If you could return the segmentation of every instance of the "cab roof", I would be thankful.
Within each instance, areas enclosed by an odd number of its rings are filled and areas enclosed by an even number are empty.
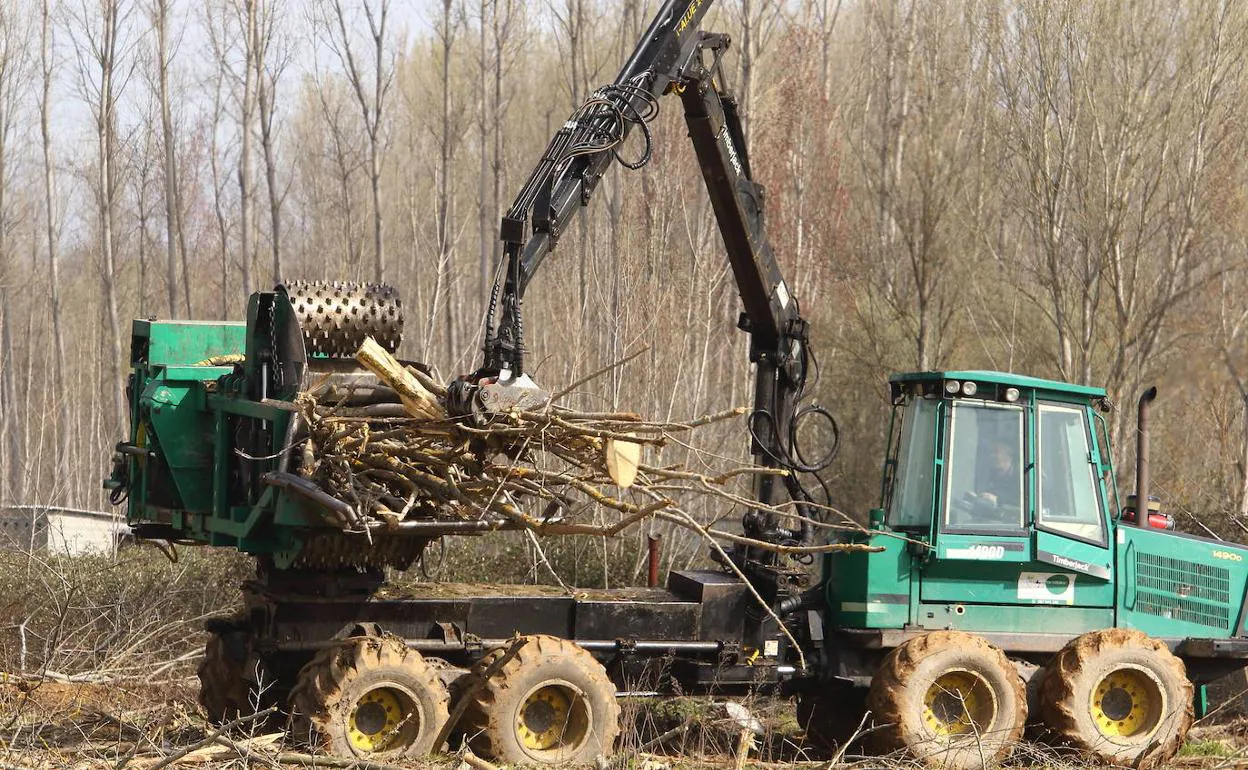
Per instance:
[[[1106,396],[1105,388],[1081,385],[1005,372],[970,370],[952,370],[948,371],[914,372],[893,374],[889,379],[890,383],[929,382],[937,382],[945,380],[969,380],[979,383],[986,383],[1059,393],[1082,397],[1101,398]]]

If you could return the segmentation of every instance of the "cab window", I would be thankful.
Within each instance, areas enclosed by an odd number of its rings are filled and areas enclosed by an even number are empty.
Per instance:
[[[1023,444],[1024,411],[1022,407],[978,401],[956,401],[952,404],[946,465],[948,480],[945,489],[945,528],[951,530],[1017,531],[1024,527]]]
[[[1039,465],[1040,477],[1037,524],[1040,528],[1105,546],[1106,535],[1092,455],[1086,414],[1083,408],[1053,404],[1041,404],[1039,408]]]
[[[902,414],[901,433],[897,448],[895,472],[892,495],[889,501],[888,522],[893,528],[930,528],[934,501],[933,478],[935,458],[936,402],[921,398],[917,398],[906,405]]]

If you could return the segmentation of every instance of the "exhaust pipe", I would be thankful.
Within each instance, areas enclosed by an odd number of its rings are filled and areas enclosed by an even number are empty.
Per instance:
[[[660,561],[660,551],[661,537],[658,533],[648,535],[647,539],[648,553],[648,574],[647,587],[656,589],[659,585]]]
[[[1135,526],[1147,528],[1150,511],[1149,497],[1150,467],[1149,418],[1150,405],[1157,395],[1157,389],[1154,385],[1141,395],[1138,406],[1137,429],[1136,502]]]

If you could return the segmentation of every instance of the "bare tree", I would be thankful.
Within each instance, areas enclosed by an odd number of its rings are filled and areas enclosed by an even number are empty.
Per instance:
[[[148,289],[150,232],[152,216],[152,189],[154,172],[153,161],[156,155],[157,135],[150,127],[159,108],[159,96],[154,104],[149,104],[147,127],[138,129],[142,139],[129,143],[130,166],[133,170],[130,180],[134,191],[135,213],[138,221],[136,250],[139,264],[138,299],[138,312],[140,316],[148,316]],[[170,304],[170,316],[176,313],[177,261],[176,256],[171,262],[167,259],[166,287]]]
[[[121,0],[101,0],[94,9],[85,0],[76,8],[74,48],[82,90],[94,120],[96,153],[93,183],[101,281],[104,298],[104,314],[109,334],[106,371],[111,379],[106,387],[112,398],[112,413],[118,425],[125,416],[121,367],[125,357],[118,302],[118,263],[117,259],[119,231],[118,210],[122,191],[117,107],[120,93],[129,74],[122,58],[125,46],[123,36],[132,8]]]
[[[973,6],[964,10],[961,3],[895,0],[870,9],[863,52],[864,66],[854,82],[851,99],[866,106],[864,122],[853,121],[849,142],[860,162],[855,187],[861,235],[855,259],[868,283],[860,303],[866,325],[883,324],[876,333],[899,334],[914,352],[907,364],[928,370],[948,354],[948,332],[961,305],[956,278],[960,253],[969,242],[960,228],[962,190],[975,173],[974,148],[966,128],[974,111],[980,108],[975,91],[962,85],[977,80],[977,59],[964,38],[966,28],[958,13],[974,14]]]
[[[22,467],[22,445],[15,423],[18,418],[15,349],[12,330],[11,292],[16,282],[13,234],[19,220],[11,191],[13,176],[13,147],[22,95],[22,86],[28,75],[29,54],[25,30],[16,8],[7,5],[0,8],[0,400],[5,401],[0,407],[0,451],[6,455],[0,463],[0,479],[7,485],[11,498],[20,502],[24,495]]]
[[[504,181],[506,118],[510,101],[504,87],[520,53],[515,40],[522,35],[523,19],[517,5],[517,0],[478,0],[478,38],[475,59],[478,92],[476,122],[479,157],[477,205],[480,246],[479,265],[479,295],[482,303],[487,302],[499,246],[497,229],[501,212]]]
[[[479,247],[478,276],[478,292],[480,303],[487,303],[499,247],[497,228],[503,202],[504,187],[506,118],[511,100],[504,87],[520,53],[515,40],[522,34],[523,19],[516,0],[479,0],[477,7],[477,45],[473,62],[477,78],[477,93],[475,121],[478,155],[477,207]]]
[[[358,0],[367,23],[369,43],[366,60],[357,56],[354,22],[343,0],[329,0],[331,17],[321,19],[327,29],[330,47],[342,66],[357,105],[367,141],[369,179],[372,203],[374,262],[374,281],[384,281],[386,272],[384,214],[381,188],[382,158],[388,140],[384,134],[387,102],[395,74],[395,57],[391,41],[387,40],[387,27],[391,0]]]
[[[362,164],[360,152],[348,125],[349,121],[344,114],[348,111],[348,96],[331,80],[318,83],[316,93],[329,141],[329,156],[337,186],[336,202],[329,210],[340,226],[341,247],[338,251],[343,262],[343,267],[356,277],[360,271],[363,247],[357,232],[356,211],[354,188],[357,174]]]
[[[57,208],[58,194],[56,190],[55,167],[51,129],[52,91],[54,81],[55,50],[51,0],[43,0],[40,6],[40,64],[41,86],[39,105],[39,113],[42,160],[46,247],[48,256],[49,296],[54,355],[54,385],[58,393],[66,393],[66,357],[60,272],[59,243],[60,216]],[[59,417],[58,435],[59,447],[57,469],[62,474],[69,467],[72,430],[69,399],[61,399],[58,409]]]
[[[490,12],[497,6],[497,0],[479,0],[477,7],[477,47],[475,61],[477,79],[476,122],[479,165],[478,169],[477,202],[479,251],[478,299],[484,307],[490,291],[492,258],[497,240],[492,231],[495,225],[492,221],[496,216],[492,208],[489,196],[490,132],[489,72],[491,68],[490,50],[487,44]]]
[[[276,95],[281,77],[291,59],[292,47],[288,37],[284,37],[279,26],[279,2],[264,3],[257,21],[256,42],[250,65],[254,69],[260,138],[269,209],[272,276],[274,283],[283,279],[281,244],[281,208],[284,195],[280,190],[277,176],[280,161],[276,154],[274,120],[276,113]]]
[[[238,143],[236,178],[239,193],[237,226],[239,243],[237,263],[240,268],[243,294],[248,295],[253,291],[256,252],[254,214],[255,182],[253,172],[253,137],[258,106],[255,58],[260,33],[259,4],[264,0],[219,0],[221,5],[209,5],[208,31],[213,60],[215,88],[223,89],[222,81],[227,81],[230,87],[224,91],[226,98],[218,101],[218,108],[228,100],[235,109]],[[218,194],[218,205],[223,201]],[[214,134],[213,143],[218,144]],[[228,251],[228,245],[221,244]]]
[[[248,296],[253,290],[253,274],[255,254],[253,217],[254,181],[252,175],[252,128],[257,107],[255,75],[255,69],[252,65],[258,43],[258,0],[235,0],[235,12],[239,18],[239,27],[242,32],[243,56],[241,80],[242,89],[239,95],[239,139],[238,176],[239,188],[241,256],[243,264],[243,293]]]
[[[435,299],[444,291],[447,296],[445,326],[446,356],[455,356],[458,347],[458,315],[455,300],[455,282],[450,279],[454,266],[452,255],[454,237],[451,226],[452,208],[452,165],[459,143],[458,108],[452,102],[452,64],[462,20],[460,10],[453,0],[441,0],[435,27],[435,53],[439,74],[440,108],[438,118],[437,138],[439,155],[435,233],[437,248],[437,286],[434,293]]]
[[[218,262],[220,269],[220,319],[229,318],[230,278],[229,239],[229,225],[227,219],[224,197],[228,182],[221,169],[221,156],[218,139],[222,110],[225,99],[223,93],[223,77],[214,79],[208,155],[212,187],[214,220],[216,225],[218,244]]]
[[[163,180],[165,211],[165,241],[168,308],[171,315],[177,312],[178,269],[181,265],[184,308],[188,316],[194,316],[186,258],[186,245],[184,228],[182,222],[183,203],[177,163],[177,147],[171,103],[170,80],[173,53],[169,40],[169,28],[172,0],[150,0],[148,9],[157,44],[154,65],[157,83],[163,152]]]
[[[1229,377],[1239,397],[1241,407],[1242,419],[1238,465],[1239,476],[1237,510],[1239,518],[1248,520],[1248,370],[1244,369],[1247,362],[1243,354],[1245,339],[1248,334],[1248,309],[1244,309],[1240,300],[1243,290],[1242,281],[1234,280],[1228,274],[1221,283],[1220,288],[1218,350]]]
[[[824,99],[829,100],[831,96],[832,80],[832,48],[833,38],[844,0],[810,0],[810,11],[817,29],[820,52],[819,82]]]
[[[596,62],[591,62],[589,53],[597,41],[592,38],[592,21],[595,13],[590,0],[563,0],[561,7],[553,2],[549,3],[559,33],[556,39],[560,54],[560,71],[569,93],[572,108],[578,107],[588,91],[590,82],[598,77],[604,57],[597,57]],[[581,215],[577,220],[578,238],[583,247],[578,250],[579,310],[582,323],[586,323],[589,306],[591,249],[589,235],[589,218]]]
[[[757,71],[760,65],[760,61],[775,39],[784,17],[785,5],[777,0],[740,0],[739,8],[735,3],[731,7],[735,22],[741,33],[737,52],[741,76],[739,95],[742,111],[742,129],[747,141],[750,136],[751,122],[750,118],[754,113],[756,102]]]
[[[1242,46],[1232,43],[1231,25],[1244,26],[1233,4],[1200,4],[1176,24],[1178,10],[1157,2],[1128,5],[1027,2],[1016,16],[999,22],[997,61],[1010,150],[1004,194],[1016,201],[1020,231],[1036,245],[1023,255],[1036,284],[1021,289],[1047,317],[1057,336],[1057,367],[1064,379],[1103,383],[1115,399],[1126,400],[1159,356],[1173,350],[1186,331],[1171,324],[1172,315],[1225,269],[1225,259],[1196,234],[1213,225],[1214,194],[1224,183],[1209,159],[1223,151],[1232,132],[1235,109],[1229,84],[1242,68]],[[1115,437],[1125,429],[1125,414],[1119,414],[1112,425]]]

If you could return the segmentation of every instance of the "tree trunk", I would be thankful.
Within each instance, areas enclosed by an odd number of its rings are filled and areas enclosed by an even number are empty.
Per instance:
[[[163,161],[166,237],[166,257],[168,308],[170,318],[177,315],[177,275],[180,263],[185,267],[179,253],[182,239],[180,233],[180,197],[176,166],[176,150],[169,91],[169,70],[171,63],[168,47],[168,22],[169,0],[154,0],[157,44],[158,98],[159,98],[163,147]],[[188,315],[190,299],[188,292],[186,299]]]
[[[477,127],[479,159],[477,200],[479,243],[478,288],[478,299],[483,309],[488,299],[490,284],[490,258],[493,248],[490,217],[489,178],[488,88],[487,73],[490,66],[487,45],[487,16],[490,8],[494,7],[493,14],[497,15],[496,0],[479,0],[479,19],[477,61],[478,66],[477,79],[478,94],[477,105]]]
[[[122,338],[117,299],[117,281],[119,277],[116,261],[117,237],[117,141],[115,80],[120,30],[119,0],[107,0],[101,6],[103,15],[97,64],[99,68],[99,102],[97,106],[98,196],[99,238],[102,266],[102,288],[104,293],[106,321],[111,339],[107,368],[110,378],[113,413],[119,426],[125,419],[123,384],[121,376],[121,362],[123,358]]]
[[[244,83],[240,116],[240,151],[238,172],[240,192],[240,245],[242,268],[243,294],[248,297],[253,291],[253,219],[252,202],[253,191],[252,168],[252,131],[254,116],[255,77],[253,62],[256,55],[257,33],[257,14],[256,3],[260,0],[243,0],[245,13],[244,47],[246,60],[244,68]]]
[[[227,182],[222,179],[219,154],[218,137],[222,104],[221,85],[219,79],[214,90],[212,120],[208,153],[213,191],[213,206],[218,238],[218,263],[220,271],[220,297],[219,318],[224,320],[229,318],[229,300],[230,294],[228,229],[223,200],[223,191]]]
[[[50,306],[54,354],[53,381],[55,392],[62,396],[57,399],[59,450],[55,466],[58,475],[63,475],[69,467],[72,430],[70,415],[70,401],[65,379],[66,362],[58,247],[58,217],[56,209],[55,166],[52,149],[50,117],[51,107],[51,91],[53,80],[50,0],[44,0],[41,15],[41,65],[42,87],[39,107],[43,169],[43,186],[45,209],[45,233],[49,264]]]
[[[3,471],[0,475],[8,488],[8,499],[13,502],[21,502],[25,496],[23,480],[22,443],[16,423],[18,419],[16,377],[18,364],[15,359],[11,327],[10,298],[7,286],[0,285],[0,401],[0,444],[0,467]],[[0,265],[8,258],[0,251]]]
[[[261,143],[270,218],[272,281],[275,285],[283,279],[281,244],[281,197],[278,190],[277,173],[278,160],[275,155],[273,131],[274,103],[273,103],[272,84],[266,82],[262,62],[257,59],[257,90],[260,113]]]
[[[24,495],[22,484],[22,447],[15,427],[18,420],[16,382],[17,363],[14,359],[14,346],[11,325],[15,305],[10,293],[10,284],[16,279],[11,271],[17,261],[11,257],[15,247],[9,235],[13,224],[10,214],[11,143],[15,126],[21,83],[25,78],[25,42],[19,40],[20,32],[14,25],[14,20],[0,10],[0,403],[0,454],[0,480],[8,489],[8,495],[0,494],[0,503],[6,497],[19,503]]]
[[[447,300],[445,318],[441,321],[445,329],[446,360],[453,360],[458,346],[457,337],[458,316],[455,299],[450,221],[452,202],[452,191],[450,181],[452,170],[453,150],[451,96],[451,62],[456,34],[453,13],[453,0],[442,0],[442,14],[439,20],[441,52],[440,72],[441,98],[437,216],[438,265],[439,277],[443,282]]]

